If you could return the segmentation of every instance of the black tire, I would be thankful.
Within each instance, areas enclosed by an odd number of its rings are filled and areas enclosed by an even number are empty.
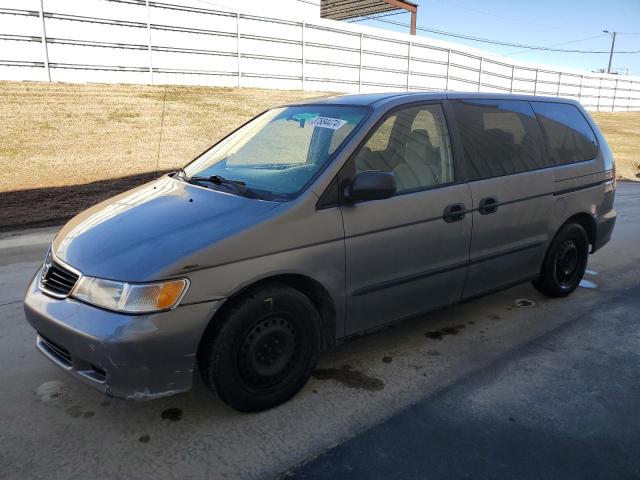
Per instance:
[[[316,365],[320,344],[320,315],[308,297],[299,291],[283,284],[272,283],[248,292],[233,301],[220,318],[214,318],[217,328],[211,329],[204,337],[199,352],[199,365],[201,374],[206,384],[228,405],[241,412],[255,412],[271,408],[288,400],[303,387]]]
[[[579,223],[568,223],[561,228],[549,247],[544,260],[539,277],[532,282],[535,288],[545,295],[552,297],[564,297],[575,291],[583,277],[588,262],[589,246],[588,236],[585,230]]]

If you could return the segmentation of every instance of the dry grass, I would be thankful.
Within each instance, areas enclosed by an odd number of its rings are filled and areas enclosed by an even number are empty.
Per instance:
[[[322,95],[311,92],[176,86],[156,86],[11,82],[0,82],[0,97],[2,101],[0,112],[0,163],[3,173],[0,179],[0,192],[37,188],[75,185],[133,175],[157,170],[170,170],[184,164],[217,140],[256,114],[270,107],[302,98]]]
[[[640,112],[592,112],[592,116],[605,136],[609,145],[613,152],[616,163],[616,170],[618,178],[636,181],[640,179]]]
[[[35,82],[0,82],[0,172],[0,229],[59,222],[98,201],[150,178],[155,171],[167,171],[183,165],[218,139],[254,115],[270,107],[302,98],[324,95],[312,92],[202,87],[43,83]],[[617,160],[618,175],[622,178],[636,180],[640,169],[640,112],[626,113],[594,113],[593,116],[605,134]]]

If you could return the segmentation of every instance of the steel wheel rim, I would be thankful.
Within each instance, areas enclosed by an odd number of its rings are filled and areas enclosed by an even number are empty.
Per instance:
[[[575,240],[571,239],[563,243],[556,259],[556,276],[559,283],[563,286],[568,286],[572,284],[578,274],[580,262],[580,250]]]
[[[252,326],[244,337],[240,345],[237,362],[239,372],[245,384],[251,389],[260,390],[268,389],[279,383],[289,375],[294,368],[300,356],[300,341],[297,329],[293,323],[285,317],[273,316],[262,319]]]

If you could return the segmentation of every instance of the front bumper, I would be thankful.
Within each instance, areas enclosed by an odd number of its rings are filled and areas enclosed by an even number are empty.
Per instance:
[[[55,299],[41,292],[38,286],[39,272],[28,287],[24,303],[26,318],[37,332],[36,346],[43,354],[68,373],[85,383],[107,394],[126,399],[153,399],[187,390],[191,387],[199,341],[209,321],[222,301],[214,301],[182,306],[170,311],[143,315],[126,315],[96,308],[69,298]]]

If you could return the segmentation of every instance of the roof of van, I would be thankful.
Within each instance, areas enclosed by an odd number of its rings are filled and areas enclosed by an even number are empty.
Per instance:
[[[414,97],[440,99],[444,98],[455,99],[496,99],[525,100],[530,101],[539,100],[567,103],[576,103],[572,100],[556,97],[491,93],[463,92],[453,92],[413,91],[411,92],[389,92],[358,94],[347,94],[305,99],[290,104],[293,105],[307,105],[312,104],[316,105],[320,104],[333,105],[354,105],[371,106],[392,99],[398,100],[403,98],[409,101]]]

